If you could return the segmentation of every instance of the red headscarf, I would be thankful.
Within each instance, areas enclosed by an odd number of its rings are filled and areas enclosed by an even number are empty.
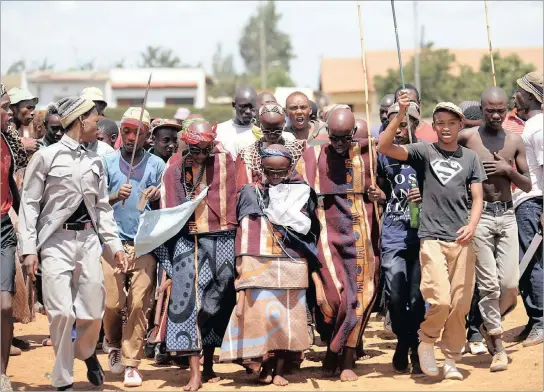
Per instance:
[[[212,132],[201,132],[195,131],[190,127],[181,135],[180,139],[189,145],[193,145],[203,141],[208,142],[213,142],[217,136],[216,131],[218,123],[217,123],[212,126]]]

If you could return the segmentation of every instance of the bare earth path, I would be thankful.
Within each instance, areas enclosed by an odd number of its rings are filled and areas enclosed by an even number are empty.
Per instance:
[[[373,315],[365,336],[365,349],[373,358],[358,361],[355,371],[360,377],[357,382],[345,383],[323,378],[319,372],[324,353],[324,347],[313,347],[307,355],[301,371],[287,377],[290,383],[284,390],[308,391],[312,390],[409,391],[498,391],[543,391],[543,345],[526,348],[512,341],[513,337],[520,332],[527,320],[520,297],[517,308],[504,321],[506,346],[511,362],[507,371],[499,373],[489,373],[490,355],[475,356],[465,354],[459,367],[466,380],[462,382],[421,377],[414,378],[409,375],[396,375],[391,366],[394,344],[394,340],[384,334],[382,321],[378,322]],[[26,325],[16,324],[15,335],[30,340],[32,345],[31,350],[17,357],[11,357],[8,370],[14,389],[27,391],[40,390],[52,390],[49,377],[54,361],[54,353],[52,347],[42,347],[41,342],[48,333],[46,316],[38,315],[37,321]],[[140,369],[144,379],[143,386],[134,390],[157,390],[161,391],[182,390],[182,386],[188,381],[189,372],[175,367],[155,367],[151,361],[144,359]],[[248,375],[240,366],[227,364],[215,365],[215,370],[222,379],[219,384],[205,384],[202,390],[207,391],[248,390],[277,391],[278,387],[257,385],[253,377]],[[107,356],[100,351],[99,358],[106,372],[106,384],[100,388],[93,387],[87,382],[85,364],[76,360],[75,371],[75,390],[102,390],[107,391],[124,390],[122,376],[114,376],[107,369]],[[437,349],[437,359],[442,360],[442,356]]]

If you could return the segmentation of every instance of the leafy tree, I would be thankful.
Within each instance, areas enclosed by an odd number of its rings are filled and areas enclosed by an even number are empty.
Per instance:
[[[274,1],[268,1],[264,7],[259,7],[257,14],[250,17],[250,18],[243,30],[239,45],[240,54],[247,70],[252,75],[260,75],[260,30],[259,25],[261,16],[264,22],[266,53],[266,59],[268,64],[277,63],[288,73],[290,69],[289,61],[295,57],[289,35],[278,30],[278,23],[281,18],[281,14],[277,13]]]
[[[163,67],[170,68],[181,67],[182,64],[178,56],[175,56],[172,50],[170,49],[163,48],[159,46],[148,46],[141,54],[142,60],[140,66],[153,68],[154,67]]]
[[[221,43],[217,43],[216,50],[212,58],[212,72],[215,79],[215,83],[211,90],[211,95],[218,97],[221,96],[233,96],[237,81],[237,76],[234,65],[234,59],[232,54],[226,55],[223,54]]]
[[[6,74],[14,74],[23,72],[26,68],[26,64],[24,60],[23,61],[22,59],[15,62],[8,67]]]
[[[483,56],[478,70],[473,70],[470,66],[457,64],[455,56],[446,49],[434,49],[429,42],[421,51],[420,56],[421,101],[424,116],[430,116],[436,103],[443,101],[450,101],[456,103],[466,100],[479,100],[483,90],[492,84],[491,68],[489,55]],[[534,65],[525,63],[516,55],[501,57],[497,51],[494,56],[497,84],[510,94],[514,91],[517,78],[535,69]],[[388,93],[394,92],[400,85],[400,70],[388,69],[385,76],[376,76],[374,80],[376,91],[380,97]],[[414,57],[404,66],[404,75],[410,78],[414,76]],[[452,70],[458,67],[458,72],[453,75]],[[405,79],[406,83],[415,83],[410,79]]]

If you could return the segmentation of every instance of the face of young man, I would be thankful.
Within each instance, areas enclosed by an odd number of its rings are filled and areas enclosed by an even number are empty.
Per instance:
[[[61,124],[59,115],[53,115],[48,116],[48,121],[46,125],[46,131],[50,138],[56,142],[60,141],[65,132],[64,129]]]
[[[301,95],[296,95],[291,97],[290,97],[286,104],[287,108],[287,112],[289,119],[290,123],[295,129],[300,130],[304,129],[308,124],[311,111],[310,102],[305,96]]]
[[[204,163],[206,159],[210,156],[213,150],[213,142],[202,141],[196,144],[192,144],[188,145],[188,150],[194,162],[200,165]]]
[[[405,145],[410,143],[408,125],[405,115],[400,123],[399,127],[396,132],[395,138],[395,142],[399,145]],[[410,117],[410,129],[412,132],[412,137],[414,137],[414,132],[420,122]],[[391,121],[398,113],[391,113],[388,119]]]
[[[126,152],[131,153],[136,149],[137,152],[142,149],[146,143],[149,136],[149,130],[145,129],[141,129],[137,140],[137,125],[133,126],[129,125],[124,125],[120,132],[123,144],[123,147]]]
[[[263,173],[266,178],[266,182],[271,185],[277,185],[284,181],[288,176],[291,164],[291,162],[288,158],[279,156],[272,157],[268,157],[262,160]]]
[[[457,140],[458,134],[463,125],[462,121],[459,117],[452,113],[447,111],[440,111],[435,113],[433,121],[433,128],[437,134],[438,138],[443,144],[448,145],[456,144]]]
[[[173,128],[162,128],[156,131],[154,139],[154,147],[155,151],[159,153],[161,157],[168,158],[172,156],[176,152],[178,144],[177,139],[177,130]]]
[[[16,106],[16,110],[14,114],[19,123],[20,123],[24,126],[29,126],[33,119],[35,114],[35,105],[33,100],[29,100],[19,102]]]
[[[4,94],[1,98],[0,105],[0,123],[2,132],[7,132],[9,124],[13,118],[13,112],[10,106],[10,99],[8,94]]]
[[[342,127],[337,127],[335,128],[329,128],[329,138],[331,145],[336,152],[341,155],[347,154],[351,144],[355,130],[352,128]]]
[[[496,130],[502,129],[502,124],[506,118],[507,110],[507,104],[508,102],[504,99],[490,99],[482,101],[482,111],[485,123],[490,128]]]

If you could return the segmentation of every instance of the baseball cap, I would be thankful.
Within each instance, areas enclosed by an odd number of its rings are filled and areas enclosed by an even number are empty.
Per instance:
[[[14,87],[8,91],[8,94],[10,98],[10,102],[12,106],[13,105],[20,103],[19,102],[30,100],[28,101],[33,101],[34,105],[35,106],[36,106],[39,100],[39,99],[28,90],[24,88],[16,87]]]
[[[101,90],[95,87],[88,87],[84,89],[83,89],[80,95],[82,98],[93,101],[99,101],[107,104],[106,100],[105,102],[104,96]]]
[[[157,120],[153,121],[152,126],[152,133],[154,133],[158,130],[162,128],[173,128],[177,130],[177,131],[181,131],[183,127],[174,120],[164,119],[158,119],[158,122]]]
[[[419,110],[419,106],[414,102],[410,102],[410,104],[407,109],[407,110],[409,117],[415,118],[419,121],[421,118]],[[398,102],[396,102],[388,109],[387,116],[394,113],[399,113],[400,109],[400,106]]]
[[[456,115],[462,120],[464,119],[464,116],[463,112],[458,106],[451,102],[441,102],[436,105],[436,106],[433,111],[433,116],[437,111],[442,110],[447,111]]]

